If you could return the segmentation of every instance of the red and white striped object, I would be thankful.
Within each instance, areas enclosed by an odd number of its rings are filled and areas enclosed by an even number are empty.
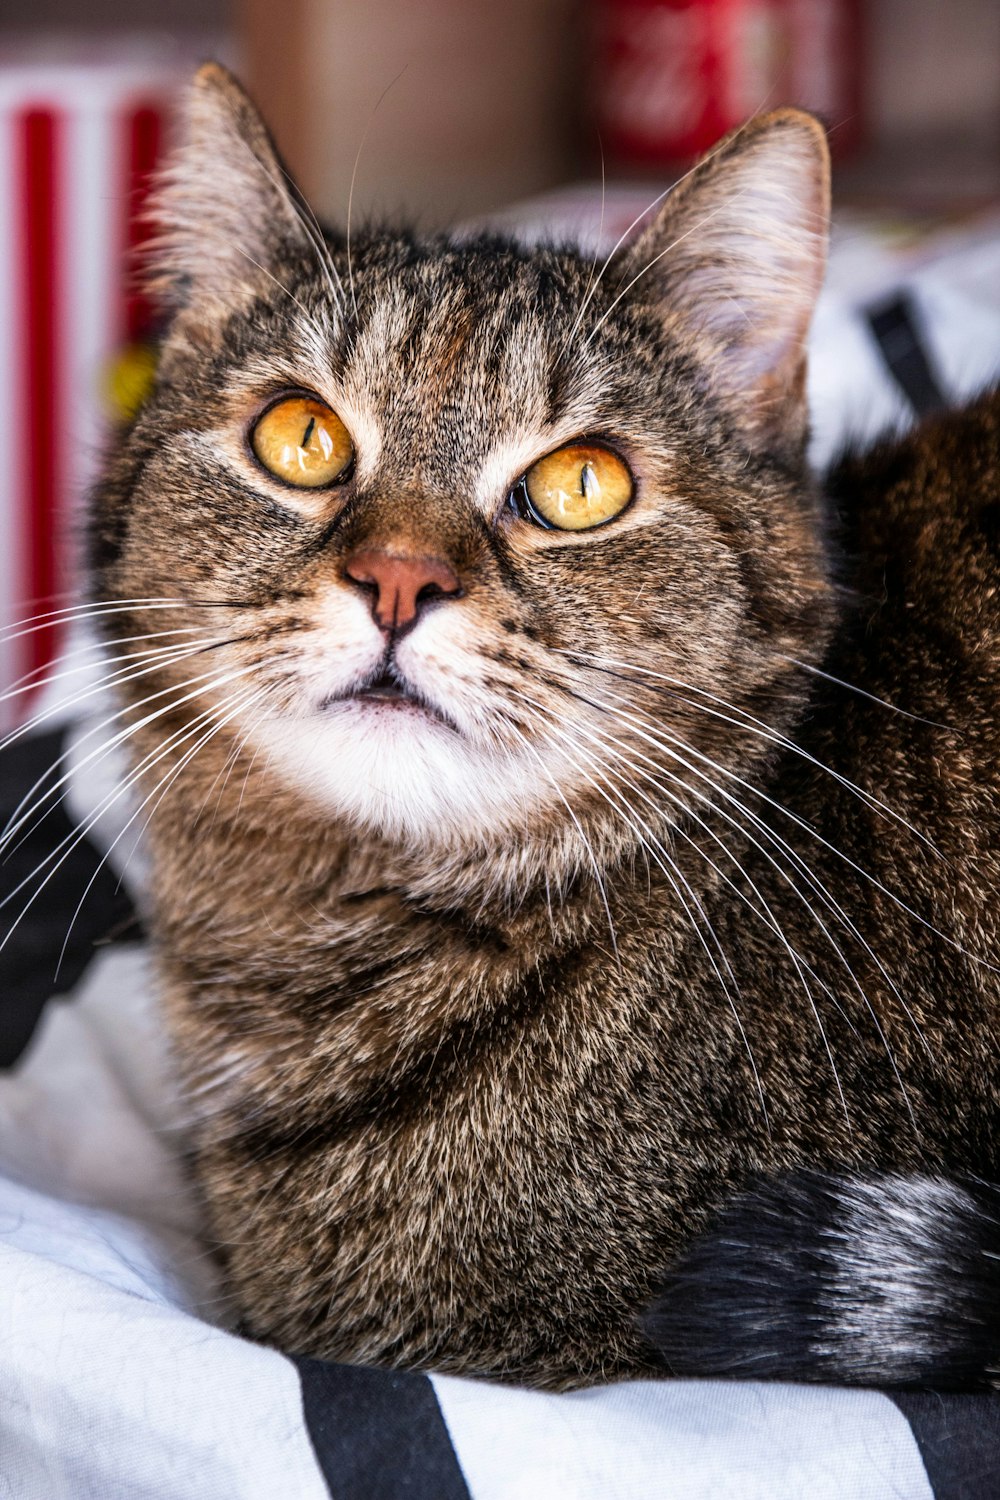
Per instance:
[[[102,380],[113,353],[148,330],[150,310],[129,283],[129,259],[139,233],[143,199],[166,132],[172,99],[192,70],[188,50],[164,60],[162,39],[142,46],[130,45],[109,60],[51,61],[0,47],[0,408],[4,429],[0,452],[0,694],[51,659],[59,644],[60,629],[21,631],[16,623],[42,612],[62,609],[72,601],[80,499],[93,475],[105,420]],[[8,727],[24,715],[27,693],[0,699],[0,727]]]

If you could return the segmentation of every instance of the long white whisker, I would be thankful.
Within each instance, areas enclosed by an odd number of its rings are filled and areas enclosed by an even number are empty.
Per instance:
[[[714,840],[742,874],[754,891],[770,919],[767,925],[775,932],[789,956],[810,1006],[827,1056],[849,1132],[853,1134],[849,1113],[835,1061],[815,1000],[805,975],[806,968],[816,978],[810,966],[804,964],[800,957],[788,940],[780,924],[759,889],[749,876],[732,852],[702,818],[695,813],[681,798],[662,785],[658,778],[650,775],[619,749],[613,752],[617,758],[630,765],[635,772],[653,785],[665,795],[688,816],[693,818]],[[707,808],[720,816],[755,847],[791,888],[793,892],[805,906],[843,964],[852,981],[859,990],[866,1004],[868,1002],[844,954],[815,910],[788,874],[758,843],[742,826],[702,794],[669,771],[661,771],[689,794],[697,797]],[[600,739],[587,735],[606,750],[608,741],[616,747],[622,744],[613,736],[609,736],[606,731],[601,731]],[[694,847],[729,885],[733,884],[695,844]],[[820,986],[841,1012],[843,1012],[830,988],[819,979]],[[647,803],[656,810],[656,804],[632,783],[628,783]],[[682,829],[671,821],[671,825],[675,834],[687,839]],[[725,796],[724,792],[709,780],[708,784]],[[906,1099],[906,1091],[900,1078],[900,1086]],[[573,726],[579,731],[586,733],[579,724]],[[873,1015],[881,1037],[881,1029],[878,1025],[877,1019]],[[747,902],[751,910],[755,910],[751,903]],[[890,1062],[895,1066],[890,1052]]]
[[[221,602],[203,606],[202,601],[187,601],[176,599],[151,598],[147,600],[141,599],[89,603],[80,603],[17,620],[0,630],[0,641],[7,643],[46,628],[56,629],[77,622],[135,610],[180,609],[192,607],[224,607]]]
[[[770,1125],[763,1088],[753,1053],[734,999],[705,937],[692,912],[693,905],[716,947],[723,965],[738,993],[739,986],[728,959],[703,905],[687,879],[665,847],[614,784],[601,771],[597,773],[607,792],[583,771],[571,751],[564,751],[583,777],[628,826],[647,850],[670,884],[698,940],[701,944],[733,1015],[749,1060],[755,1081],[765,1125],[770,1136]],[[551,741],[552,732],[585,756],[582,747],[548,720],[541,732]],[[519,693],[519,697],[537,707],[543,707]],[[690,898],[690,904],[681,889],[681,883]],[[595,764],[594,757],[586,756],[591,764]],[[643,832],[633,821],[637,818]]]
[[[950,726],[914,713],[819,668],[814,665],[786,655],[781,655],[780,659],[826,681],[830,682],[883,707],[890,711],[908,719],[933,727],[948,730]]]
[[[214,689],[245,676],[254,668],[245,667],[228,674],[221,674],[214,683],[204,685],[180,698],[165,705],[152,714],[131,725],[116,738],[116,742],[129,738],[148,724],[179,707],[184,703],[204,692],[210,687]],[[0,901],[0,908],[6,905],[25,885],[45,868],[65,847],[73,837],[73,833],[65,837],[56,848],[44,858],[30,875],[26,877]],[[84,835],[113,803],[120,794],[120,790],[111,794],[103,800],[84,831]],[[104,742],[92,755],[87,757],[88,761],[96,754],[107,755],[113,747]],[[127,784],[136,778],[134,772]],[[45,884],[54,871],[47,878]],[[182,685],[188,686],[189,682]],[[76,847],[74,842],[71,847]],[[0,943],[1,949],[4,943]],[[9,835],[4,836],[9,839]],[[6,937],[3,942],[7,941]]]
[[[44,802],[57,791],[67,778],[63,777],[56,785],[48,790],[40,803],[19,818],[25,805],[56,767],[70,756],[73,748],[77,748],[110,724],[123,717],[132,709],[138,709],[157,698],[212,677],[213,671],[161,690],[144,698],[136,705],[125,705],[83,734],[72,748],[67,750],[52,763],[21,800],[10,816],[0,839],[0,850],[6,848],[11,837]],[[59,708],[73,707],[93,696],[125,682],[132,681],[200,654],[208,648],[200,643],[194,647],[189,646],[177,648],[174,654],[158,658],[135,671],[128,670],[108,674],[86,691],[75,695]],[[28,732],[49,716],[49,711],[43,711],[0,742],[0,750],[22,734]],[[93,757],[89,756],[81,764],[81,768]]]
[[[618,238],[608,254],[593,285],[583,300],[577,318],[575,328],[579,327],[588,306],[618,251],[641,222],[698,170],[712,161],[719,152],[731,141],[723,140],[658,195],[635,217]],[[751,124],[749,120],[736,133],[736,137]]]
[[[708,716],[717,718],[747,733],[755,734],[794,753],[826,774],[885,816],[903,826],[939,857],[944,858],[929,838],[883,801],[824,763],[787,736],[776,730],[749,712],[704,689],[698,688],[679,679],[642,667],[610,658],[593,656],[588,659],[588,654],[564,650],[562,654],[577,658],[586,665],[602,671],[612,667],[622,668],[669,684],[721,706],[713,709],[703,704],[684,700]],[[740,719],[731,718],[731,713],[740,714]]]
[[[595,288],[597,276],[597,266],[600,255],[600,248],[603,238],[606,192],[606,172],[603,142],[599,136],[601,167],[601,201],[600,224],[592,262],[588,276],[588,281],[575,318],[568,333],[560,346],[555,362],[557,365],[562,360],[575,337],[589,302],[591,291]]]
[[[793,847],[755,813],[695,766],[674,748],[680,746],[682,751],[707,765],[714,771],[756,795],[763,796],[753,785],[662,726],[654,727],[645,719],[616,709],[605,700],[598,699],[596,706],[613,715],[709,785],[750,819],[769,841],[778,845],[803,873],[824,902],[839,918],[869,954],[902,1006],[906,1009],[904,1000],[890,975],[855,925],[832,896],[816,874],[801,858]],[[612,693],[617,702],[623,701]],[[782,812],[781,804],[774,804]]]
[[[607,704],[594,704],[630,726],[633,732],[648,740],[710,786],[748,819],[768,841],[776,845],[805,877],[821,900],[837,917],[868,954],[879,970],[929,1056],[933,1054],[917,1022],[894,980],[863,935],[819,878],[786,841],[743,804],[664,742],[656,733],[638,726],[633,716],[624,714]],[[783,868],[744,827],[737,823],[734,827],[755,847],[804,904],[841,963],[870,1014],[895,1075],[918,1138],[919,1130],[909,1097],[875,1009],[838,944],[822,919]],[[750,785],[670,733],[669,738],[718,771],[744,785]],[[733,822],[723,810],[714,805],[714,811],[728,822]],[[681,782],[689,794],[698,795],[687,783]]]
[[[801,977],[800,965],[804,965],[832,1000],[836,1003],[833,993],[813,972],[806,962],[792,947],[762,893],[735,855],[706,820],[676,792],[671,790],[629,755],[624,754],[623,743],[602,728],[592,733],[575,722],[572,729],[578,734],[583,734],[605,753],[610,752],[616,760],[627,766],[662,793],[683,815],[692,819],[719,847],[751,887],[769,919],[766,923],[780,938]],[[667,769],[656,766],[658,771],[723,819],[757,848],[757,843],[736,820],[720,809],[704,794]],[[690,837],[679,823],[670,819],[672,833],[691,845],[695,850],[748,907],[760,917],[761,913],[736,885]],[[662,810],[635,783],[624,782],[654,810],[662,816]],[[646,765],[657,765],[640,752],[635,752]],[[710,779],[703,777],[714,790],[721,791]],[[795,887],[795,893],[803,900],[802,893]],[[811,906],[806,902],[808,909],[815,915]],[[762,849],[765,858],[771,858]]]
[[[686,742],[671,736],[691,754],[711,765],[729,779],[738,784],[786,818],[844,863],[927,930],[972,962],[993,972],[1000,972],[1000,966],[967,950],[954,938],[942,931],[842,850],[825,838],[811,825],[774,798],[736,773],[721,766]],[[859,796],[863,795],[860,790],[812,757],[806,756],[820,769],[828,772],[849,790],[856,790]],[[935,854],[941,854],[928,839],[904,820],[895,816]],[[695,701],[683,699],[688,705],[711,716],[725,718]],[[797,750],[794,742],[788,741],[788,749]],[[733,720],[726,720],[738,727],[746,727]],[[778,837],[773,830],[769,830],[771,837]],[[890,808],[886,811],[893,816]],[[777,741],[783,743],[783,737]]]
[[[386,97],[410,66],[408,62],[399,71],[381,93],[372,110],[361,138],[353,166],[349,189],[346,230],[346,253],[349,283],[355,321],[358,315],[358,308],[353,277],[351,245],[351,235],[353,200],[359,164],[364,147],[378,111]]]
[[[181,758],[179,764],[169,770],[149,795],[141,802],[100,859],[83,892],[71,918],[64,938],[56,968],[56,978],[58,978],[72,932],[88,894],[114,850],[156,793],[161,792],[144,825],[146,827],[169,788],[197,752],[205,746],[235,715],[265,696],[268,688],[251,688],[229,700],[220,708],[228,711],[219,719],[219,708],[210,711],[210,728]]]
[[[339,306],[342,314],[346,315],[346,302],[341,284],[320,227],[317,221],[315,233],[307,217],[306,212],[315,219],[311,209],[300,197],[293,181],[286,172],[287,187],[276,179],[249,144],[240,140],[257,169],[272,186],[296,227],[304,232],[316,257],[317,263],[332,296]],[[239,246],[240,254],[246,254]]]
[[[82,842],[104,814],[154,765],[179,743],[197,731],[203,721],[219,711],[214,707],[184,726],[144,758],[129,776],[105,798],[88,819],[60,842],[59,846],[42,860],[31,873],[0,901],[0,908],[5,906],[59,854],[60,856],[34,890],[0,943],[0,951],[5,947],[32,906],[75,848]],[[233,676],[245,676],[249,668]]]
[[[539,767],[565,807],[587,852],[608,923],[612,946],[616,961],[620,964],[617,939],[606,890],[597,859],[591,844],[579,821],[541,757],[529,740],[511,723],[510,728],[537,762]]]
[[[138,832],[128,853],[124,860],[119,882],[120,886],[125,876],[129,865],[143,837],[152,815],[152,812]],[[234,764],[239,753],[243,750],[256,727],[259,720],[255,719],[237,742],[234,753],[228,759],[229,763]],[[237,806],[236,815],[238,816],[242,806],[243,797],[246,787],[246,781],[257,757],[259,746],[254,749],[244,780]],[[258,701],[266,696],[269,690],[266,686],[260,692]],[[227,782],[229,773],[227,772]],[[249,706],[253,706],[252,702]]]
[[[325,337],[324,331],[313,315],[305,306],[299,298],[264,266],[241,247],[236,246],[236,251],[260,271],[299,308],[309,325],[321,340]]]
[[[19,678],[6,690],[0,694],[0,703],[54,684],[93,669],[95,655],[106,659],[109,654],[104,642],[92,642],[62,658],[67,664],[63,670],[52,672],[49,664],[33,669]],[[172,630],[149,633],[116,639],[114,646],[170,636],[197,633],[202,627],[182,627]],[[118,660],[136,660],[154,655],[153,649],[145,652],[122,653]],[[167,652],[176,649],[184,643],[174,642],[171,646],[157,649]]]
[[[665,248],[652,257],[629,281],[618,293],[592,328],[584,341],[584,349],[588,346],[615,308],[639,281],[656,265],[688,238],[702,229],[710,222],[724,212],[729,212],[731,204],[726,204],[711,212],[676,238]]]

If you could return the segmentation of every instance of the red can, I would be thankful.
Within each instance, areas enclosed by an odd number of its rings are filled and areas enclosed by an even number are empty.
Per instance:
[[[757,112],[791,102],[816,111],[832,130],[831,143],[841,154],[856,143],[860,129],[860,0],[593,0],[592,78],[597,124],[606,158],[620,165],[653,168],[688,159],[712,145],[721,135]]]

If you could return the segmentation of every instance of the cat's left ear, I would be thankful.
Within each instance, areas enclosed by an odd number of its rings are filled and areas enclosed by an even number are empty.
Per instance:
[[[219,64],[207,63],[199,69],[188,91],[181,117],[181,137],[152,195],[148,216],[157,231],[146,256],[149,289],[171,309],[191,308],[200,314],[233,312],[288,257],[314,253],[301,203],[260,115],[240,84]]]
[[[711,387],[751,430],[799,442],[805,433],[805,342],[825,270],[829,220],[830,174],[824,127],[807,112],[788,108],[757,117],[724,139],[670,193],[655,219],[626,253],[618,269],[626,296],[655,307],[667,328],[699,358]]]

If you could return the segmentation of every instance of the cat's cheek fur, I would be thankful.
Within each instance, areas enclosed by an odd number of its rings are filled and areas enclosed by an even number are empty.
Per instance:
[[[329,584],[319,588],[312,602],[304,607],[311,627],[296,635],[290,646],[291,657],[287,668],[291,692],[301,700],[301,714],[312,715],[332,698],[352,690],[369,676],[376,674],[385,651],[384,639],[363,600],[339,584]]]

